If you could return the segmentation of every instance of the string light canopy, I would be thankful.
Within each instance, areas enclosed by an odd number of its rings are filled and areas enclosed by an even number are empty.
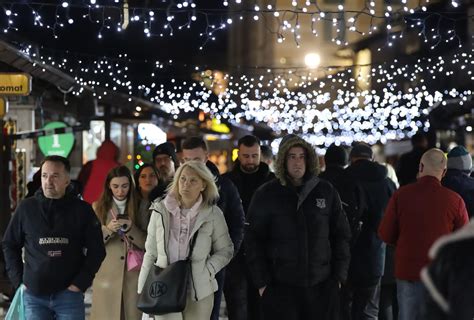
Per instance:
[[[259,68],[234,70],[220,78],[221,92],[217,97],[211,88],[202,81],[193,81],[177,76],[165,82],[161,77],[167,69],[186,67],[214,82],[216,73],[203,66],[187,66],[171,61],[146,61],[149,74],[142,74],[138,83],[131,73],[137,64],[144,64],[144,60],[134,60],[124,54],[113,57],[74,56],[66,58],[57,58],[61,54],[49,55],[32,53],[29,46],[22,51],[32,58],[70,73],[80,84],[96,90],[94,94],[99,101],[107,94],[116,91],[123,92],[131,96],[140,96],[152,102],[177,119],[184,113],[200,110],[210,114],[216,119],[233,123],[240,123],[245,120],[265,123],[277,132],[292,132],[310,135],[317,145],[328,145],[333,142],[349,144],[356,139],[372,143],[410,136],[419,129],[428,130],[430,126],[428,116],[432,108],[444,103],[449,99],[458,99],[460,105],[473,98],[473,91],[468,88],[455,88],[458,83],[471,83],[474,79],[472,64],[474,60],[472,49],[443,57],[413,59],[410,63],[395,60],[385,63],[369,65],[355,65],[351,67],[321,66],[311,71],[306,68]],[[71,94],[80,95],[84,89],[80,88]],[[364,68],[369,68],[369,72],[360,72]],[[360,89],[371,85],[374,89]]]
[[[450,1],[450,11],[434,12],[429,10],[430,0],[419,0],[416,6],[410,7],[405,0],[398,5],[380,5],[374,0],[367,1],[360,7],[353,7],[349,4],[344,5],[343,1],[330,10],[323,10],[322,0],[288,0],[287,6],[279,7],[271,2],[264,6],[249,2],[244,3],[240,0],[225,0],[216,8],[199,7],[193,0],[165,1],[146,7],[132,6],[125,0],[111,0],[107,1],[91,0],[69,0],[52,3],[41,1],[3,1],[3,32],[20,31],[28,19],[36,27],[50,30],[55,38],[59,38],[63,30],[74,24],[90,24],[97,27],[96,36],[100,39],[112,32],[123,33],[132,25],[142,28],[144,37],[169,37],[182,30],[197,28],[202,40],[201,50],[210,41],[215,41],[218,33],[236,23],[248,23],[248,20],[265,24],[267,30],[274,34],[278,44],[292,38],[298,47],[304,27],[309,29],[316,38],[320,33],[320,22],[330,22],[336,31],[336,35],[330,40],[338,45],[348,45],[343,34],[350,32],[362,35],[369,35],[383,28],[387,33],[388,41],[387,45],[391,46],[409,30],[416,30],[418,35],[435,47],[443,41],[461,43],[457,28],[460,21],[472,18],[460,9],[461,1],[455,0]]]

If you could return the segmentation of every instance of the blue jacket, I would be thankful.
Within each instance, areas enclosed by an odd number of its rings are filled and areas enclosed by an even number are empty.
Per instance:
[[[442,181],[442,185],[454,191],[460,195],[463,199],[466,205],[467,210],[470,218],[474,217],[474,179],[467,174],[460,170],[454,169],[448,169],[446,174]]]

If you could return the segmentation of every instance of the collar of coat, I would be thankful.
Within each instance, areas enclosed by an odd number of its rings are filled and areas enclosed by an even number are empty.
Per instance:
[[[456,242],[474,238],[474,218],[468,224],[453,233],[443,236],[436,241],[431,248],[429,252],[429,258],[434,259],[443,247],[448,244]]]
[[[197,210],[198,212],[195,224],[191,232],[190,236],[191,238],[198,229],[199,229],[202,224],[206,222],[211,220],[211,213],[217,208],[214,206],[206,206],[202,203]],[[165,229],[169,229],[169,224],[170,216],[171,212],[167,208],[165,202],[166,198],[159,201],[158,200],[153,202],[149,210],[155,211],[162,216]],[[170,214],[164,214],[168,212]]]
[[[179,203],[174,193],[168,193],[164,199],[163,203],[166,209],[174,216],[179,216],[181,212],[182,209],[179,207]],[[189,214],[191,218],[192,218],[199,214],[200,209],[202,202],[202,196],[201,194],[195,204],[191,207],[188,214]]]
[[[297,210],[299,210],[299,209],[310,193],[315,187],[319,184],[320,180],[318,177],[314,176],[304,182],[303,188],[301,190],[298,194],[298,199]]]

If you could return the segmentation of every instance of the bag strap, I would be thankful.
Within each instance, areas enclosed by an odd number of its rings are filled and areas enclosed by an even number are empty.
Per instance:
[[[198,229],[193,236],[190,247],[190,249],[187,259],[190,260],[194,247],[196,240],[199,230],[200,229]]]

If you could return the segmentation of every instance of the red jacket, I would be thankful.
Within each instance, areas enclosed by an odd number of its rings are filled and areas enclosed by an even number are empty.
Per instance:
[[[438,238],[460,228],[469,222],[468,216],[464,202],[458,194],[442,186],[439,180],[431,176],[424,176],[415,183],[404,186],[394,193],[390,200],[379,228],[379,237],[388,244],[396,246],[395,263],[395,275],[398,279],[412,281],[420,281],[420,270],[429,262],[428,253],[429,249]]]
[[[104,185],[108,172],[119,165],[117,161],[119,150],[117,146],[110,140],[105,140],[97,151],[97,158],[85,164],[80,173],[78,179],[84,185],[83,196],[83,200],[91,204],[99,198],[104,189]]]

